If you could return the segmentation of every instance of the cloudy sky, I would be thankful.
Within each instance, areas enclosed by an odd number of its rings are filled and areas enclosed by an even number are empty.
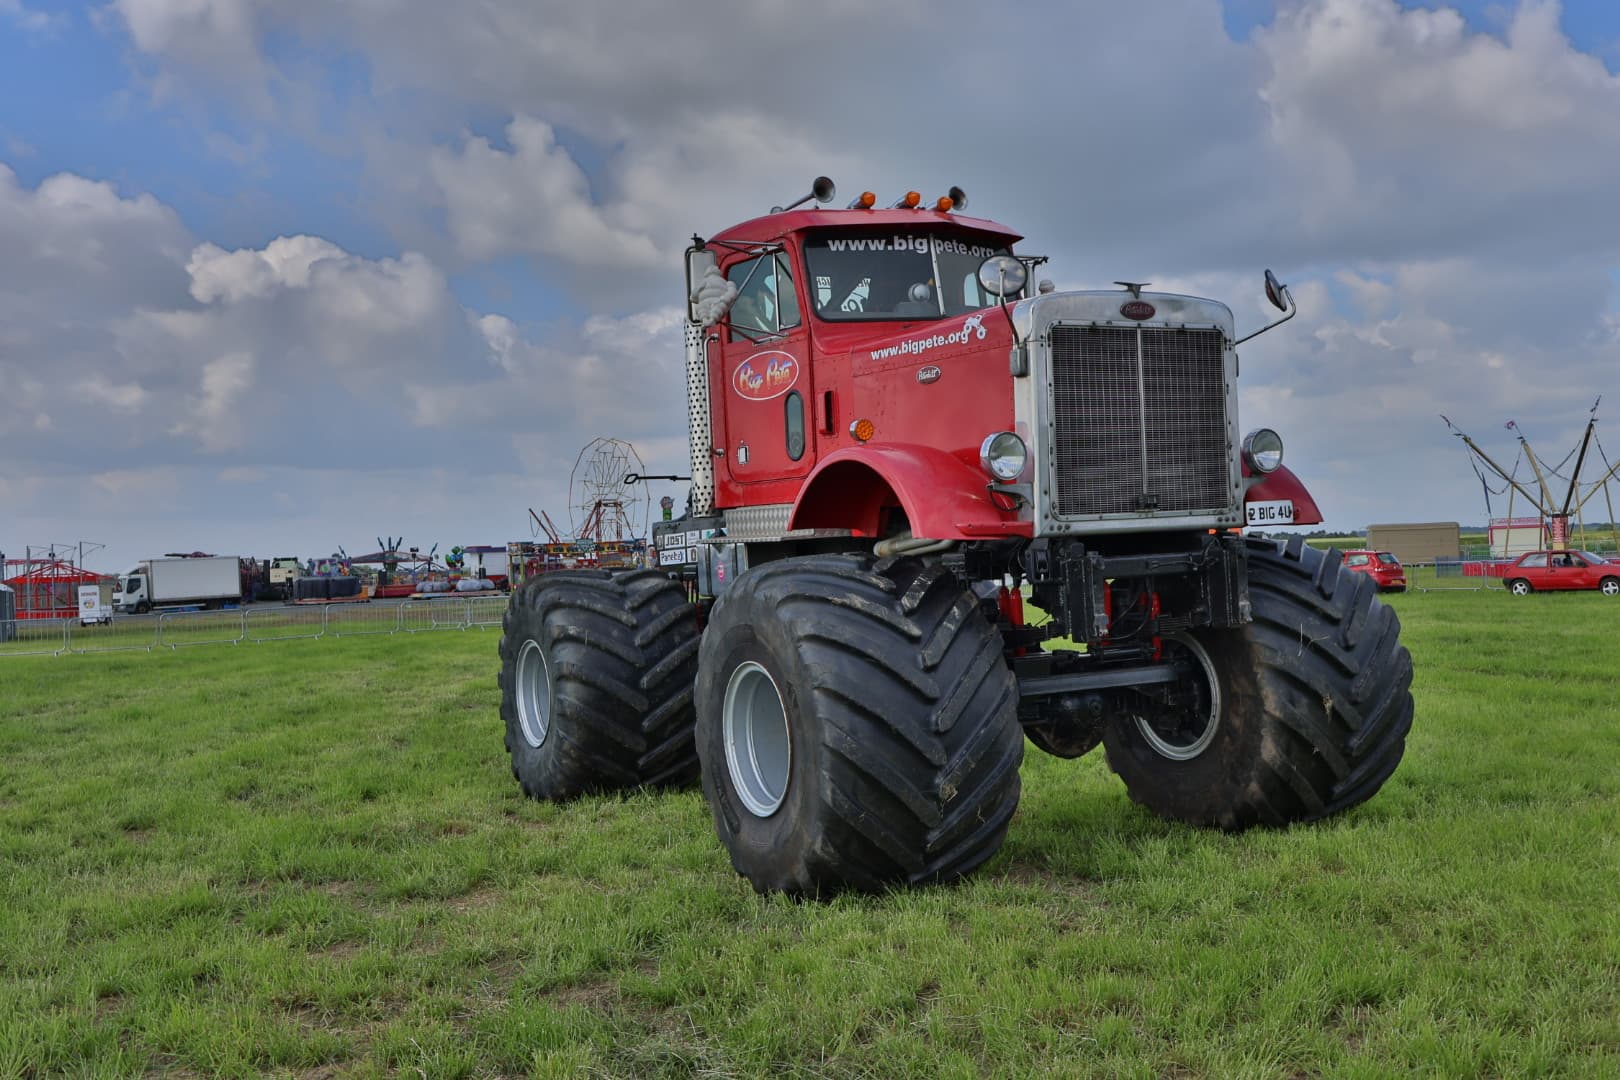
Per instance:
[[[1484,520],[1485,498],[1444,412],[1508,465],[1516,454],[1509,418],[1554,462],[1572,446],[1596,396],[1620,418],[1620,4],[1604,0],[1426,3],[1413,0],[1073,0],[1002,6],[946,0],[850,3],[485,0],[112,0],[106,4],[0,0],[0,549],[85,540],[107,545],[90,565],[111,571],[163,550],[312,555],[368,549],[386,532],[426,548],[527,538],[529,506],[566,520],[569,474],[579,449],[597,435],[633,440],[651,472],[685,472],[680,250],[689,242],[800,194],[823,172],[846,192],[967,189],[975,212],[1018,228],[1061,288],[1105,287],[1122,278],[1226,299],[1247,327],[1265,318],[1259,272],[1268,265],[1293,285],[1302,315],[1243,349],[1243,426],[1275,426],[1335,528],[1404,520]]]

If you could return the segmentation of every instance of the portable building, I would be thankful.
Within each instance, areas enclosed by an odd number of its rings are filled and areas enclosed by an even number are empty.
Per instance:
[[[1366,547],[1373,550],[1393,552],[1403,564],[1418,563],[1433,563],[1437,558],[1456,559],[1461,557],[1460,526],[1458,522],[1434,522],[1428,523],[1376,524],[1368,527]]]
[[[1492,518],[1488,526],[1488,538],[1490,554],[1494,557],[1512,558],[1530,551],[1542,550],[1549,546],[1545,522],[1539,517],[1518,517],[1514,518]]]

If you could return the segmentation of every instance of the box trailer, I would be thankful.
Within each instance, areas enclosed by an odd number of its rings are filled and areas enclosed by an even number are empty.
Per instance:
[[[161,608],[195,607],[214,608],[240,603],[242,598],[240,561],[235,555],[198,558],[163,558],[144,561],[121,580],[116,606],[121,613],[138,614]]]

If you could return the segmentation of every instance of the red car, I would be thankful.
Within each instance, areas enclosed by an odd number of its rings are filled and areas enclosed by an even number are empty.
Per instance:
[[[1579,550],[1562,551],[1539,551],[1526,553],[1513,562],[1503,574],[1505,587],[1514,595],[1526,595],[1535,591],[1596,589],[1609,596],[1620,596],[1620,565],[1606,561],[1603,557]]]
[[[1393,553],[1368,550],[1348,550],[1343,552],[1343,565],[1348,569],[1366,574],[1373,578],[1380,590],[1406,591],[1407,585],[1403,567]]]

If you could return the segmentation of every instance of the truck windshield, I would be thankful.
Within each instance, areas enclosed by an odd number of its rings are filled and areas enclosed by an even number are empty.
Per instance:
[[[868,234],[811,235],[804,243],[811,297],[820,318],[830,320],[882,320],[938,318],[963,314],[990,306],[996,301],[979,286],[976,270],[987,256],[1010,253],[1004,245],[937,234],[884,232]]]

